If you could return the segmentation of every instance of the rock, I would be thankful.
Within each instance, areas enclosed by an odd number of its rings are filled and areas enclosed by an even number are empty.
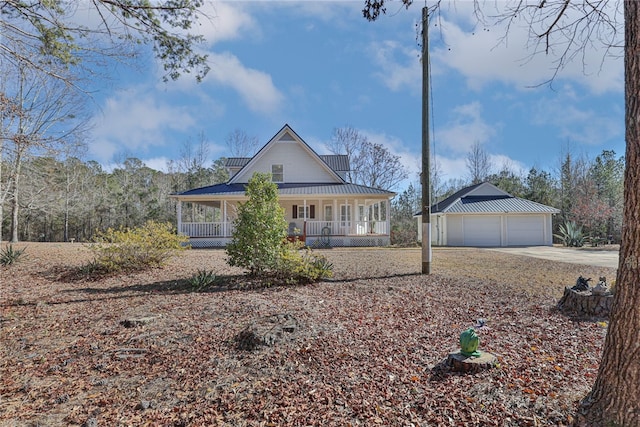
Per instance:
[[[558,309],[567,314],[578,316],[601,317],[608,317],[611,311],[613,300],[613,294],[609,293],[595,293],[589,290],[585,291],[577,291],[565,286],[564,294],[558,303]]]
[[[147,317],[136,318],[130,319],[126,319],[120,322],[120,324],[126,328],[132,328],[140,326],[145,325],[154,321],[157,317],[158,316],[149,316]]]
[[[287,335],[293,334],[297,331],[298,325],[297,319],[289,314],[279,314],[275,315],[263,317],[255,321],[243,329],[235,338],[238,349],[252,351],[263,346],[272,346],[283,339]]]
[[[447,359],[446,364],[451,367],[454,371],[470,373],[474,373],[483,370],[493,368],[498,364],[497,357],[490,353],[479,351],[480,355],[477,357],[467,357],[460,352],[450,353]]]
[[[150,408],[151,406],[151,402],[146,400],[143,400],[137,404],[135,409],[141,410],[145,410]]]

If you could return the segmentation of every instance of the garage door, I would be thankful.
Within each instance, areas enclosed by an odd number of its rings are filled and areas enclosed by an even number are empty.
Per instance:
[[[501,246],[501,220],[500,216],[465,216],[463,219],[463,240],[465,246]]]
[[[545,245],[544,236],[544,216],[540,215],[526,215],[522,216],[507,216],[507,245],[512,246],[520,246],[541,245]]]

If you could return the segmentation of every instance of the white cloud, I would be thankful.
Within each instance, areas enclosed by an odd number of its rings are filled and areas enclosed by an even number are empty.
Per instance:
[[[534,107],[532,120],[534,124],[545,126],[551,126],[557,129],[558,135],[561,139],[596,146],[608,141],[624,138],[624,111],[618,110],[612,105],[611,109],[604,109],[605,113],[595,111],[589,102],[577,100],[571,103],[565,99],[550,99],[546,97],[539,100]]]
[[[140,160],[148,167],[155,170],[164,172],[168,172],[167,165],[170,159],[166,157],[160,156],[162,157],[156,157],[144,159]]]
[[[417,51],[403,46],[397,42],[388,40],[383,42],[375,42],[370,45],[369,50],[373,53],[374,61],[382,70],[374,74],[382,80],[387,87],[393,91],[397,91],[404,88],[413,91],[420,90],[422,81],[422,68]]]
[[[207,78],[207,82],[212,80],[218,83],[232,88],[239,93],[243,100],[252,111],[263,114],[271,115],[277,112],[281,107],[284,97],[282,94],[275,86],[270,75],[261,71],[245,67],[238,58],[229,53],[224,53],[220,54],[211,54],[210,59],[212,69]]]
[[[148,93],[142,89],[138,88],[133,90],[115,92],[114,96],[107,99],[102,109],[102,114],[94,116],[93,140],[90,144],[89,151],[92,157],[104,163],[111,161],[114,155],[127,151],[149,152],[155,147],[162,147],[171,141],[167,139],[167,132],[174,131],[184,132],[190,130],[196,123],[194,118],[182,108],[177,108],[167,104],[158,102],[153,94]]]
[[[553,77],[565,45],[559,39],[547,55],[543,52],[534,54],[538,47],[532,45],[532,34],[528,26],[521,23],[507,28],[505,24],[488,27],[472,26],[473,19],[463,11],[462,15],[455,16],[446,14],[439,20],[437,29],[432,30],[432,38],[436,40],[431,49],[431,59],[441,74],[447,68],[456,70],[464,76],[469,87],[477,91],[490,82],[499,81],[513,85],[517,88],[523,88],[544,83]],[[622,58],[610,56],[605,47],[596,41],[588,46],[561,69],[555,80],[569,79],[579,83],[595,94],[613,91],[621,92],[623,88],[623,69]],[[460,20],[454,22],[448,18],[454,19],[463,16],[468,21]],[[460,9],[455,10],[460,15]]]
[[[449,150],[459,153],[467,153],[476,142],[482,144],[490,140],[496,133],[495,127],[488,124],[482,119],[482,105],[478,102],[472,102],[472,103],[459,106],[453,109],[451,113],[452,117],[445,125],[436,130],[435,135],[435,142],[437,146],[442,146]]]
[[[250,34],[252,38],[256,38],[260,32],[260,28],[257,21],[249,14],[244,11],[241,4],[223,1],[218,1],[214,2],[205,2],[204,6],[201,10],[205,16],[200,19],[199,25],[196,29],[200,35],[203,35],[210,47],[221,41],[230,40],[241,38]]]
[[[451,179],[464,179],[467,172],[466,161],[466,157],[448,157],[436,154],[435,159],[435,164],[430,165],[437,170],[440,182],[442,184]]]

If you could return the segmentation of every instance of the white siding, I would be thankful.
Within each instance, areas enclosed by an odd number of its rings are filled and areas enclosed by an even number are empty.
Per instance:
[[[278,141],[268,147],[269,149],[258,158],[255,163],[245,170],[242,170],[241,175],[237,177],[238,182],[246,183],[252,177],[255,172],[270,173],[272,164],[282,164],[284,167],[284,183],[332,183],[338,181],[324,166],[297,141]]]

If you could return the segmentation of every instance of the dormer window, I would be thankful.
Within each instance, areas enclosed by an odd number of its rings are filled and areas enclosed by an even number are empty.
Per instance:
[[[283,165],[281,164],[275,164],[271,166],[272,181],[275,182],[284,182],[284,174]]]

